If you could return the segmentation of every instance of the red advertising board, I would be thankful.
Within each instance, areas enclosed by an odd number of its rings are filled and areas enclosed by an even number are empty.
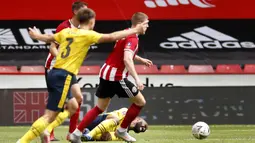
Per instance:
[[[130,18],[134,12],[141,11],[147,13],[151,19],[157,20],[174,19],[246,19],[255,18],[255,14],[253,11],[253,9],[255,2],[254,0],[247,0],[243,1],[231,0],[84,0],[90,5],[88,6],[96,11],[98,20],[125,20]],[[11,5],[9,1],[1,1],[2,6],[0,10],[0,20],[61,20],[68,19],[72,15],[71,10],[71,4],[74,0],[40,0],[42,1],[27,0],[23,1],[19,0],[14,0]]]
[[[48,93],[44,91],[15,91],[17,92],[13,92],[13,117],[14,123],[31,123],[35,121],[37,119],[44,114],[45,108],[47,101],[48,97]]]

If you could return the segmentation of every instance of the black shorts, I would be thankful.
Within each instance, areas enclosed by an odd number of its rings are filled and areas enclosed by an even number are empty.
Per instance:
[[[49,95],[48,99],[47,108],[48,109],[52,111],[62,111],[65,103],[67,99],[71,99],[72,98],[70,89],[73,84],[77,81],[75,75],[66,71],[67,70],[57,69],[53,69],[49,71],[47,76],[47,80]]]
[[[101,78],[100,79],[99,87],[97,88],[96,95],[99,98],[111,98],[115,96],[116,95],[120,98],[130,98],[136,96],[139,92],[139,91],[135,85],[126,78],[119,81],[111,81],[105,80]]]

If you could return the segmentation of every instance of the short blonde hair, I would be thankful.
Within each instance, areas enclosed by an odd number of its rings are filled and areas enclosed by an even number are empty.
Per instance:
[[[131,20],[133,26],[134,25],[135,26],[136,25],[143,22],[148,19],[148,17],[145,13],[141,12],[138,12],[134,13]]]
[[[96,14],[95,13],[92,9],[88,8],[83,8],[85,9],[80,9],[77,14],[76,16],[78,20],[80,23],[81,24],[87,24],[89,21],[90,20],[93,18],[95,18]]]

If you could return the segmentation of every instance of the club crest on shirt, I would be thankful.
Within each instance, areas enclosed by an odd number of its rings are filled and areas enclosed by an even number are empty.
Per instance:
[[[126,48],[131,48],[131,42],[128,42],[126,46]]]
[[[132,88],[132,92],[135,93],[137,92],[137,88],[135,86]]]

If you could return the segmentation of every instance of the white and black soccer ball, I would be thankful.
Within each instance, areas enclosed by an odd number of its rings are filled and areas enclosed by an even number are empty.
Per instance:
[[[207,124],[204,122],[200,122],[202,121],[195,123],[192,128],[192,133],[195,138],[199,139],[203,139],[207,138],[210,134],[210,129],[208,125],[209,124]]]

